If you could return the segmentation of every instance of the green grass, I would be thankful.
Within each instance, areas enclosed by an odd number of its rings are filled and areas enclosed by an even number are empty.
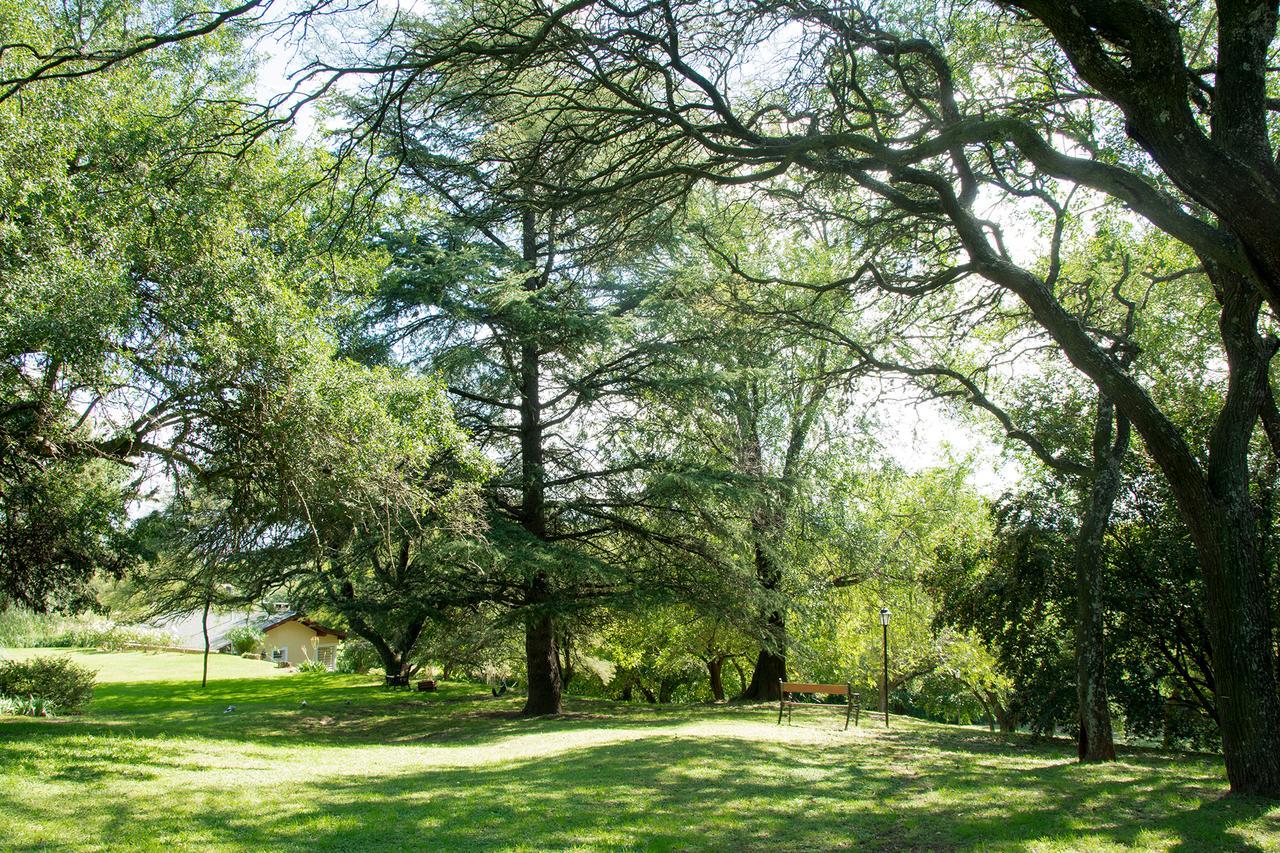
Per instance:
[[[1073,762],[1071,745],[896,718],[891,730],[865,718],[860,729],[842,733],[837,713],[811,712],[780,728],[770,708],[744,706],[653,708],[571,700],[563,717],[525,721],[517,716],[520,698],[495,699],[473,686],[448,684],[436,695],[383,690],[365,676],[234,677],[224,672],[203,691],[191,682],[199,673],[198,656],[130,654],[81,656],[102,666],[102,685],[85,716],[52,720],[0,719],[0,849],[255,849],[358,850],[516,848],[868,849],[1280,849],[1280,803],[1228,797],[1218,758],[1128,750],[1115,765],[1082,767]]]
[[[203,655],[159,652],[110,652],[85,649],[0,649],[0,659],[10,658],[19,660],[42,655],[61,655],[97,671],[99,683],[162,681],[181,679],[200,680]],[[245,659],[232,655],[211,654],[209,660],[209,679],[254,678],[287,674],[287,670],[279,669],[272,662]]]

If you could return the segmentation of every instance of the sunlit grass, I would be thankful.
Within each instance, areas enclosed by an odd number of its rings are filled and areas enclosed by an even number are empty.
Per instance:
[[[1280,849],[1280,806],[1262,801],[1226,797],[1222,771],[1215,758],[1128,750],[1114,766],[1078,767],[1069,746],[897,718],[889,731],[872,721],[843,733],[839,714],[811,713],[779,728],[771,708],[744,706],[653,708],[576,699],[558,719],[520,720],[518,697],[495,698],[472,685],[448,684],[432,695],[387,690],[360,676],[219,677],[203,692],[190,679],[192,656],[113,655],[97,696],[84,717],[59,720],[0,719],[0,849],[98,848],[305,849],[337,850],[510,848],[889,849]],[[136,664],[155,677],[169,660],[170,680],[118,681]]]
[[[97,680],[101,683],[132,682],[166,680],[200,680],[203,656],[198,654],[126,652],[110,652],[87,649],[52,649],[0,648],[0,660],[10,658],[19,660],[42,655],[58,655],[70,658],[76,662],[98,672]],[[209,675],[211,679],[252,678],[286,674],[269,661],[245,659],[234,655],[211,654],[209,660]]]

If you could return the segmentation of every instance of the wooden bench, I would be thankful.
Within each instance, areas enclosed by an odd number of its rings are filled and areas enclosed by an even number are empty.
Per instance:
[[[796,706],[823,706],[828,703],[797,701],[789,700],[787,696],[797,694],[811,694],[844,695],[848,697],[846,703],[846,717],[844,730],[847,730],[852,715],[856,727],[860,713],[860,694],[852,691],[851,683],[839,684],[802,683],[786,682],[779,679],[780,699],[778,724],[781,725],[784,708],[790,725],[792,708]]]

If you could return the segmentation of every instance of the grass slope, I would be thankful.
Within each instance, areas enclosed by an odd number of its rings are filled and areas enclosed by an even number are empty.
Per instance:
[[[1280,849],[1280,804],[1228,797],[1218,759],[1127,750],[1113,766],[1079,767],[1068,746],[898,718],[890,730],[865,718],[861,729],[841,732],[837,713],[812,712],[781,728],[768,707],[654,708],[572,700],[560,719],[518,719],[519,699],[496,699],[470,685],[446,685],[436,695],[387,691],[358,676],[223,677],[198,690],[198,656],[129,654],[84,657],[102,664],[102,683],[87,715],[57,720],[0,719],[0,849],[287,849],[334,850],[511,848],[806,849],[825,847],[865,849]],[[134,671],[173,680],[127,680]]]
[[[87,649],[0,649],[0,659],[7,658],[21,660],[37,656],[59,655],[70,658],[77,663],[97,671],[99,683],[133,682],[200,679],[203,655],[198,654],[126,652],[110,652]],[[289,674],[270,662],[214,653],[209,656],[209,679],[266,677]]]

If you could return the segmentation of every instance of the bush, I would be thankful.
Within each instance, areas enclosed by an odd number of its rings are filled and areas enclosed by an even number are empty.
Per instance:
[[[327,666],[319,661],[308,660],[299,665],[299,671],[302,673],[319,674],[323,674],[329,671]]]
[[[51,705],[65,711],[73,711],[89,701],[92,696],[96,672],[62,657],[34,657],[25,661],[0,661],[0,694],[19,700],[40,700],[45,708]]]
[[[339,652],[336,665],[339,672],[350,674],[366,674],[371,668],[381,665],[381,659],[372,645],[366,639],[352,638],[344,642]]]
[[[243,655],[258,651],[262,648],[264,637],[262,632],[252,627],[246,625],[233,628],[226,636],[236,654]]]

